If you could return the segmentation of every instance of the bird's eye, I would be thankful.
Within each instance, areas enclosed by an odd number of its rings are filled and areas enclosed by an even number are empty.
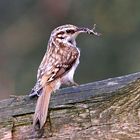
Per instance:
[[[75,33],[75,31],[73,30],[66,30],[66,33],[71,34]]]
[[[65,33],[62,31],[58,33],[56,34],[58,35],[63,35]]]
[[[58,33],[57,36],[59,39],[64,39],[64,37],[62,35],[65,33],[62,31]]]

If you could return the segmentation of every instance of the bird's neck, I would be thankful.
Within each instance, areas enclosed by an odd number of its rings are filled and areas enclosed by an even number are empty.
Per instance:
[[[61,44],[63,44],[65,46],[72,47],[76,47],[76,43],[75,39],[70,39],[72,38],[68,39],[62,39],[64,40],[60,39],[57,38],[52,41],[58,46]]]

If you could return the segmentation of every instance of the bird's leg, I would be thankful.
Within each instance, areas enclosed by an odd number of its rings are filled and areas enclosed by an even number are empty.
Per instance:
[[[71,84],[73,86],[79,86],[79,84],[73,81]]]
[[[70,86],[79,86],[79,84],[74,81],[70,81],[65,85]]]

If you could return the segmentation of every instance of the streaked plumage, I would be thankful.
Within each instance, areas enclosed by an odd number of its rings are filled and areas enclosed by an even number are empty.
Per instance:
[[[80,28],[73,25],[67,24],[69,25],[64,25],[57,28],[52,31],[48,45],[47,50],[41,63],[38,69],[37,77],[37,81],[36,84],[32,90],[30,96],[38,95],[39,97],[36,106],[33,123],[35,127],[38,123],[41,129],[45,123],[48,111],[49,102],[50,98],[52,92],[58,89],[59,89],[62,84],[71,85],[77,85],[74,81],[73,79],[74,73],[79,63],[80,54],[80,50],[76,47],[76,43],[75,39],[79,33],[86,33],[90,34],[99,35],[99,34],[87,28]]]

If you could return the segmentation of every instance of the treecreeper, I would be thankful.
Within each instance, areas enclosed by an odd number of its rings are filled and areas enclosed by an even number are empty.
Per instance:
[[[79,63],[80,54],[80,50],[78,48],[76,44],[76,37],[81,33],[85,33],[97,36],[100,36],[100,33],[95,32],[95,23],[93,29],[91,29],[83,27],[78,27],[73,25],[67,24],[58,27],[52,31],[49,41],[48,40],[47,50],[40,65],[38,69],[37,75],[37,79],[36,83],[29,96],[32,97],[37,95],[38,97],[34,115],[33,120],[33,124],[34,128],[38,125],[40,129],[44,126],[47,117],[50,98],[52,93],[59,89],[61,85],[75,86],[79,85],[74,81],[73,77],[76,69]]]

